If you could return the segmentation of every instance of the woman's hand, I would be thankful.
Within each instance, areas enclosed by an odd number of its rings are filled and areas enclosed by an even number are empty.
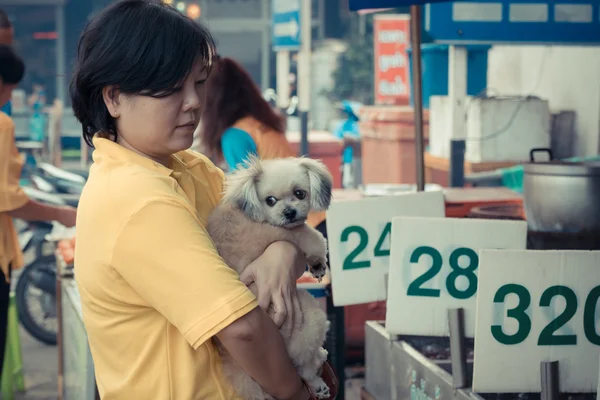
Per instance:
[[[77,213],[77,209],[72,207],[64,207],[58,211],[56,217],[56,221],[68,228],[75,226]]]
[[[281,241],[271,244],[260,257],[250,264],[239,277],[247,286],[255,282],[258,292],[258,302],[260,307],[271,316],[276,325],[280,328],[286,320],[290,320],[292,330],[295,321],[302,321],[303,315],[294,315],[295,310],[300,311],[296,288],[296,280],[304,273],[306,266],[306,261],[304,256],[297,247],[288,242]]]

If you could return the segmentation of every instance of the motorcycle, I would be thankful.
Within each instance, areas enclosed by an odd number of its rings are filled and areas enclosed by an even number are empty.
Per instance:
[[[58,237],[55,232],[65,229],[60,224],[43,221],[27,221],[17,220],[19,242],[25,258],[25,265],[18,277],[15,289],[15,295],[20,323],[31,336],[43,343],[56,346],[58,325],[56,309],[56,267],[55,250]],[[83,186],[80,179],[52,166],[51,168],[38,165],[28,176],[31,186],[22,187],[30,199],[47,204],[77,206],[79,197],[77,188],[68,193],[61,192],[61,188],[75,188],[79,185]]]

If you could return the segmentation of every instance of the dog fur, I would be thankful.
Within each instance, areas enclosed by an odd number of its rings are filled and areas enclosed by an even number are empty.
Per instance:
[[[277,241],[287,241],[296,245],[305,254],[311,273],[320,280],[326,273],[327,244],[325,238],[317,231],[305,223],[309,212],[326,210],[331,202],[332,178],[326,167],[319,161],[306,158],[290,158],[261,161],[252,156],[243,168],[238,169],[227,178],[222,202],[209,217],[207,228],[219,253],[228,265],[241,274],[246,267],[263,253],[268,246]],[[323,348],[329,323],[319,303],[307,291],[298,289],[299,309],[295,313],[294,330],[290,328],[292,321],[286,321],[281,329],[292,362],[313,393],[319,398],[329,398],[329,389],[320,376],[321,367],[327,358],[327,351]],[[219,343],[218,347],[223,361],[223,372],[237,393],[246,400],[273,399],[246,372],[242,370]],[[257,289],[253,283],[249,288],[257,295]]]

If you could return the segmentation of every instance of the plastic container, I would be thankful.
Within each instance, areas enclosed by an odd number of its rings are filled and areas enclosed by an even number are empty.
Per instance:
[[[297,284],[297,288],[307,290],[319,303],[324,312],[327,313],[327,294],[328,296],[327,288],[329,285],[329,283],[320,283],[315,280],[310,279],[306,279],[300,278]]]
[[[448,94],[448,76],[449,54],[449,46],[441,44],[423,44],[421,47],[422,61],[422,81],[423,103],[424,108],[429,108],[429,97],[437,95],[443,96]],[[492,47],[488,45],[468,45],[467,48],[467,95],[474,96],[480,94],[487,86],[488,51]],[[412,64],[412,50],[410,47],[407,51],[409,63],[409,70],[411,86],[411,93],[410,104],[413,105]]]
[[[309,134],[309,157],[321,160],[327,167],[333,178],[333,188],[342,188],[341,174],[342,156],[343,147],[341,140],[335,137],[331,133],[324,131],[311,131]],[[300,133],[287,131],[286,136],[293,150],[299,154],[300,148]]]
[[[416,184],[416,151],[414,119],[414,111],[412,107],[406,106],[364,106],[361,110],[360,130],[362,141],[362,180],[365,185],[372,184]],[[424,121],[424,140],[426,146],[428,142],[429,122],[429,114],[426,110],[423,115]]]

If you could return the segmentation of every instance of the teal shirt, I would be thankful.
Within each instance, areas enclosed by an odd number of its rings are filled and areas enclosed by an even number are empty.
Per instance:
[[[247,132],[238,128],[229,128],[224,133],[221,139],[221,146],[224,159],[228,165],[229,171],[234,171],[240,164],[244,164],[250,155],[254,155],[258,156],[257,147],[255,142]]]
[[[10,101],[4,105],[0,111],[1,111],[8,115],[9,116],[11,116],[12,112],[11,102]]]

